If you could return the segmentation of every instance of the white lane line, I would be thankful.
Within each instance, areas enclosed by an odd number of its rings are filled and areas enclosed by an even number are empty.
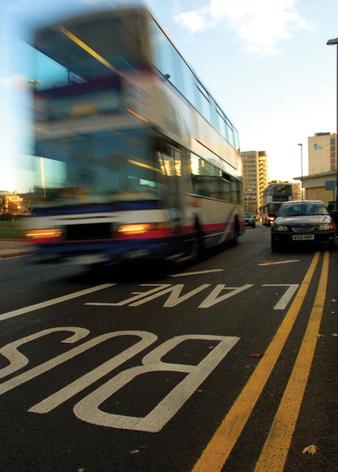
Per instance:
[[[4,261],[20,258],[28,256],[26,255],[18,255],[14,256],[0,256],[0,262],[3,261]]]
[[[285,260],[283,261],[277,261],[271,262],[261,263],[257,264],[260,266],[266,266],[275,265],[291,263],[300,262],[300,260]]]
[[[288,287],[288,288],[284,294],[280,299],[273,309],[276,310],[284,310],[297,290],[299,286],[299,284],[264,284],[261,286],[268,287]]]
[[[205,270],[201,271],[189,272],[174,274],[170,275],[170,277],[182,277],[186,276],[204,274],[210,273],[221,272],[225,270],[223,269],[213,269],[209,270]]]
[[[52,299],[36,304],[25,307],[15,310],[6,313],[0,314],[0,322],[4,320],[16,317],[34,311],[53,305],[89,294],[112,287],[117,284],[103,284],[94,287],[79,291],[66,295]]]

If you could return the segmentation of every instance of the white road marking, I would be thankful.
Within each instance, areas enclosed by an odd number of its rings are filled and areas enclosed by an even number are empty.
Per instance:
[[[297,290],[299,286],[299,284],[264,284],[261,286],[266,287],[274,287],[272,286],[279,287],[289,287],[286,291],[275,306],[274,305],[274,310],[281,310],[285,309],[288,304],[293,296]]]
[[[29,362],[28,358],[18,350],[19,347],[40,338],[56,332],[64,332],[64,331],[73,333],[73,334],[60,342],[65,343],[74,343],[82,339],[88,335],[90,331],[84,328],[64,327],[57,327],[43,330],[12,342],[0,348],[0,355],[4,356],[9,361],[9,365],[0,369],[0,379],[7,376],[26,366]]]
[[[231,336],[199,335],[180,335],[165,341],[143,357],[142,364],[123,370],[87,395],[76,404],[73,410],[76,416],[82,421],[101,426],[158,433],[175,415],[192,395],[237,343],[240,338]],[[73,348],[66,352],[44,362],[1,383],[0,390],[1,395],[41,375],[104,342],[122,336],[131,336],[140,338],[136,342],[100,365],[31,407],[28,411],[32,413],[44,414],[48,413],[87,388],[142,351],[146,349],[158,339],[155,334],[144,331],[118,331],[100,335]],[[138,417],[108,413],[99,407],[108,398],[138,377],[146,373],[179,372],[187,375],[168,393],[143,417]],[[0,370],[2,376],[7,376],[21,369],[29,363],[29,359],[18,351],[18,348],[25,344],[57,332],[71,332],[61,342],[70,344],[77,342],[89,335],[89,330],[78,327],[57,327],[44,330],[14,341],[0,349],[0,353],[9,361],[10,365]],[[206,341],[218,342],[197,365],[167,362],[163,362],[162,358],[179,346],[187,341]],[[153,388],[153,378],[150,379],[149,389]],[[146,375],[145,382],[150,378]]]
[[[25,257],[29,256],[28,255],[22,254],[18,255],[12,256],[0,256],[0,262],[2,261],[6,261],[15,259]]]
[[[111,332],[100,335],[77,346],[64,353],[57,356],[42,363],[7,380],[0,384],[0,395],[5,393],[35,378],[60,365],[90,349],[108,340],[117,336],[130,334],[145,337],[140,342],[140,347],[143,349],[156,340],[157,336],[147,332],[134,332],[122,331],[120,332]],[[74,332],[74,335],[61,342],[74,342],[88,335],[89,330],[77,327],[60,327],[54,328],[40,332],[38,337],[45,336],[57,331],[69,331]],[[10,344],[3,348],[7,354],[12,350],[15,355],[16,346],[26,343],[29,336]],[[128,356],[134,347],[126,349],[127,350],[111,359],[112,363],[117,363],[123,359],[125,352]],[[18,363],[11,368],[13,372],[21,368],[20,359],[17,359]],[[106,368],[107,363],[103,363],[103,368]]]
[[[26,371],[21,373],[14,377],[0,384],[0,395],[1,395],[34,378],[40,375],[83,352],[93,345],[98,344],[98,338],[88,341],[68,351]],[[7,360],[18,362],[11,367],[11,372],[14,372],[22,367],[23,360],[18,357],[15,352],[17,347],[32,340],[32,336],[36,338],[44,336],[56,332],[69,331],[74,333],[74,335],[67,338],[66,342],[75,342],[80,339],[85,337],[89,334],[89,330],[77,327],[59,327],[44,330],[34,335],[23,338],[7,345],[3,349],[5,354],[10,355]],[[106,335],[102,335],[104,341]]]
[[[212,269],[208,270],[204,270],[200,271],[189,272],[174,274],[170,275],[170,277],[181,277],[193,275],[205,274],[218,272],[222,272],[225,270],[223,269]]]
[[[15,317],[53,305],[57,304],[89,294],[112,287],[117,284],[104,284],[100,285],[90,288],[52,299],[39,303],[8,312],[6,313],[0,314],[0,322]]]
[[[169,308],[174,307],[185,301],[211,285],[209,284],[204,284],[183,295],[181,293],[184,287],[184,284],[178,284],[174,285],[168,284],[142,284],[142,286],[155,286],[155,288],[144,292],[132,292],[134,296],[117,303],[91,302],[86,303],[86,305],[93,306],[121,306],[126,305],[136,307],[151,301],[164,295],[169,294],[168,298],[163,305],[164,308]]]
[[[171,284],[140,284],[141,287],[145,286],[148,287],[156,287],[152,289],[145,292],[132,292],[132,294],[136,296],[134,296],[119,302],[91,302],[85,303],[85,305],[94,306],[122,306],[127,305],[133,302],[141,299],[147,296],[148,295],[161,291],[166,288],[171,286]]]
[[[203,284],[200,286],[184,295],[180,296],[181,291],[184,287],[184,284],[178,284],[170,287],[162,291],[156,293],[139,301],[131,303],[129,306],[136,307],[148,302],[163,295],[168,293],[170,294],[164,305],[162,306],[166,308],[170,307],[174,307],[181,303],[190,298],[201,291],[210,286],[210,284]]]
[[[253,284],[246,284],[240,287],[228,287],[223,284],[218,284],[210,293],[205,299],[199,306],[198,308],[209,308],[212,306],[232,297],[233,296],[250,288],[253,287]],[[229,292],[221,296],[218,295],[224,290],[228,290]]]
[[[110,339],[123,336],[135,336],[142,339],[137,342],[86,374],[83,375],[66,386],[43,400],[37,404],[31,407],[28,411],[30,412],[42,414],[48,413],[83,390],[97,381],[152,344],[157,340],[157,336],[151,333],[143,331],[118,331],[110,334]]]
[[[291,263],[300,262],[300,260],[284,260],[282,261],[278,261],[262,263],[258,263],[257,265],[262,266],[266,266],[275,265]]]
[[[184,288],[184,284],[141,284],[141,286],[147,286],[156,287],[144,292],[132,292],[133,296],[119,302],[88,302],[84,305],[93,306],[122,306],[137,307],[169,293],[169,296],[163,304],[163,308],[172,308],[186,301],[207,288],[211,286],[211,284],[203,284],[192,290],[182,295],[181,294]],[[254,284],[248,284],[238,287],[229,287],[224,284],[217,284],[206,297],[202,303],[197,308],[209,308],[234,296],[252,287]],[[229,291],[223,295],[219,296],[223,290]]]
[[[144,357],[141,365],[124,370],[89,394],[75,405],[73,411],[80,420],[96,425],[114,428],[157,433],[169,422],[201,384],[218,365],[239,340],[238,337],[215,336],[209,335],[183,335],[167,340]],[[187,374],[182,381],[177,384],[145,417],[139,417],[109,413],[100,408],[104,401],[109,398],[140,375],[157,372],[179,372]],[[162,362],[162,358],[177,346],[188,340],[215,340],[219,342],[215,348],[197,365]],[[153,377],[150,382],[154,382]]]

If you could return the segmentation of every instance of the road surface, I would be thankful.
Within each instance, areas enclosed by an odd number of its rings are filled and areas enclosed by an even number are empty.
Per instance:
[[[338,470],[337,332],[338,302],[337,252],[295,251],[272,254],[269,245],[269,228],[247,229],[238,246],[211,253],[202,261],[164,276],[141,267],[112,270],[85,271],[77,266],[30,265],[28,256],[0,260],[0,353],[1,471],[125,472],[144,471],[314,472]]]

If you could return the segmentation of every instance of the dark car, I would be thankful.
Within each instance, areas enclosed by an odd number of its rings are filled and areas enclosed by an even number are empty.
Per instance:
[[[323,202],[315,200],[304,200],[300,201],[291,201],[283,203],[279,210],[271,230],[271,248],[274,252],[287,244],[301,246],[307,243],[314,243],[325,244],[331,248],[336,245],[336,227]]]
[[[245,212],[244,214],[245,226],[255,228],[256,226],[256,221],[255,217],[252,213],[248,212]]]

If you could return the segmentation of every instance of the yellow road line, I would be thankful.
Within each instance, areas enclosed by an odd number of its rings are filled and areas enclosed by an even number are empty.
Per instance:
[[[274,367],[285,344],[296,320],[306,295],[319,260],[319,253],[317,252],[314,256],[310,266],[298,291],[285,317],[264,355],[238,397],[216,431],[205,449],[193,468],[191,472],[213,472],[220,471],[227,460],[243,429],[248,420],[257,401]]]
[[[315,299],[306,331],[295,363],[289,380],[262,451],[256,465],[255,472],[282,472],[284,468],[285,463],[293,435],[311,368],[316,347],[325,300],[328,279],[329,257],[329,253],[325,252],[323,266]]]

